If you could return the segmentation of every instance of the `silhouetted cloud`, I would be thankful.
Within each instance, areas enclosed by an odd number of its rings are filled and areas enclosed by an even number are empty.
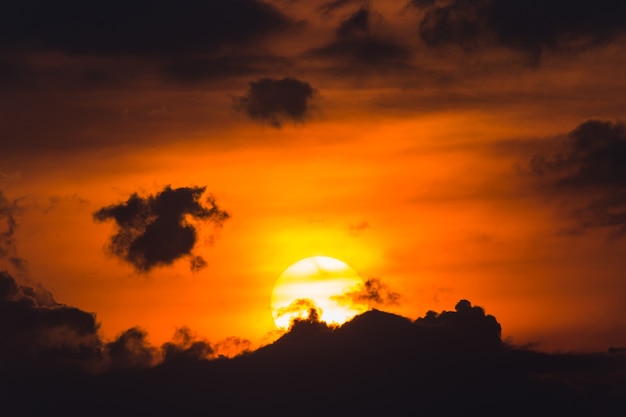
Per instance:
[[[249,89],[245,95],[236,99],[235,108],[245,113],[253,120],[269,123],[273,126],[279,128],[285,121],[296,122],[302,122],[309,116],[309,101],[315,96],[315,90],[309,83],[295,78],[288,77],[281,79],[264,78],[249,83]]]
[[[106,344],[106,353],[109,360],[110,368],[114,370],[121,369],[144,369],[157,364],[161,358],[159,350],[147,342],[147,332],[137,327],[133,327],[122,332],[117,339],[110,343]]]
[[[365,282],[361,290],[355,291],[332,297],[335,300],[340,303],[348,303],[354,305],[361,305],[366,304],[371,307],[375,305],[380,307],[385,306],[398,305],[401,297],[399,293],[394,291],[385,283],[379,278],[368,278]]]
[[[576,221],[573,226],[562,231],[569,234],[580,234],[591,228],[603,228],[608,229],[611,237],[618,237],[626,234],[626,127],[623,122],[616,122],[597,120],[588,120],[567,134],[559,151],[550,155],[538,154],[531,158],[526,166],[525,170],[538,180],[539,184],[551,194],[558,194],[570,200],[577,207],[569,211]]]
[[[431,329],[439,331],[437,335],[443,339],[448,344],[458,344],[468,348],[493,348],[501,345],[501,326],[497,321],[495,317],[491,315],[486,315],[482,307],[474,306],[467,300],[461,300],[456,304],[454,312],[445,311],[438,313],[431,311],[427,312],[425,316],[417,319],[414,323],[424,329]]]
[[[317,321],[323,312],[315,303],[312,299],[304,298],[294,299],[288,306],[278,308],[275,312],[275,318],[279,318],[286,315],[292,317],[291,322],[295,320],[308,320]]]
[[[44,289],[19,285],[15,279],[5,271],[0,271],[0,369],[39,368],[43,370],[71,370],[83,369],[92,372],[126,371],[147,369],[162,364],[176,364],[215,358],[219,355],[232,357],[250,350],[250,341],[235,337],[228,338],[217,344],[215,348],[207,341],[196,336],[186,327],[177,329],[172,340],[159,347],[149,344],[147,332],[138,327],[133,327],[124,331],[112,341],[106,342],[101,337],[95,314],[56,302],[51,292]]]
[[[163,343],[162,350],[164,363],[177,363],[203,360],[207,360],[213,355],[214,350],[208,341],[197,338],[188,327],[183,327],[176,330],[175,334],[171,342]]]
[[[231,357],[242,354],[251,352],[252,346],[252,342],[249,340],[241,337],[231,336],[212,345],[213,350],[217,357]]]
[[[405,46],[391,37],[377,32],[372,27],[373,16],[381,17],[375,14],[366,7],[362,7],[346,20],[342,22],[336,30],[335,39],[326,45],[306,51],[305,56],[317,58],[331,61],[334,67],[338,67],[343,70],[359,74],[374,71],[394,71],[408,67],[410,52]]]
[[[183,257],[191,257],[191,269],[196,270],[207,264],[200,256],[192,256],[192,252],[197,240],[196,227],[188,220],[208,221],[220,226],[230,215],[218,207],[213,197],[209,196],[204,203],[200,201],[206,187],[186,187],[174,189],[167,185],[163,190],[155,195],[142,197],[135,193],[126,202],[101,208],[93,214],[95,220],[99,222],[114,220],[118,230],[111,238],[109,245],[110,252],[134,266],[139,272],[147,272],[157,266],[168,265]]]
[[[537,56],[544,48],[557,49],[577,50],[615,40],[617,36],[626,33],[626,4],[610,0],[590,1],[551,0],[539,1],[513,0],[457,0],[447,1],[425,0],[412,0],[411,4],[424,14],[419,24],[419,33],[423,40],[432,45],[451,43],[472,47],[493,43],[530,52]]]
[[[48,291],[18,285],[14,278],[5,271],[0,271],[0,366],[15,366],[21,364],[32,366],[42,366],[77,363],[98,358],[101,352],[101,343],[97,333],[98,329],[94,314],[85,312],[76,308],[57,303]]]
[[[7,259],[11,265],[20,270],[24,269],[26,265],[26,261],[17,255],[15,240],[15,232],[17,225],[15,215],[19,209],[16,202],[7,199],[0,189],[0,259]]]

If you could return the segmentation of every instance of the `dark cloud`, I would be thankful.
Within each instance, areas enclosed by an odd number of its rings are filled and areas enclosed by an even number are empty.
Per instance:
[[[207,360],[213,355],[214,350],[208,341],[197,338],[189,328],[184,327],[176,330],[175,334],[171,342],[165,343],[162,347],[163,357],[164,363],[173,364],[178,364],[186,362],[191,362],[201,360]]]
[[[580,234],[591,228],[603,228],[608,230],[611,237],[618,237],[626,234],[626,127],[623,122],[616,122],[597,120],[588,120],[569,132],[560,145],[559,151],[552,154],[538,154],[532,157],[526,167],[526,171],[538,180],[538,184],[548,193],[562,196],[577,206],[568,213],[576,220],[575,224],[562,232],[569,234]]]
[[[338,67],[343,71],[347,71],[359,73],[367,73],[372,71],[387,72],[405,68],[409,65],[410,52],[405,46],[391,37],[374,30],[373,21],[376,17],[381,22],[382,17],[372,12],[369,8],[363,7],[339,25],[336,31],[335,40],[324,46],[306,51],[305,56],[331,61],[334,67]]]
[[[623,122],[616,122],[597,120],[588,120],[569,132],[560,152],[548,156],[544,155],[536,155],[531,160],[529,166],[533,174],[540,177],[551,177],[556,181],[556,185],[563,187],[626,187],[626,127]]]
[[[230,357],[242,354],[246,354],[251,352],[252,347],[252,343],[250,340],[234,336],[231,336],[212,345],[215,354],[217,354],[217,357]]]
[[[109,360],[109,365],[111,370],[126,369],[144,369],[154,365],[161,360],[159,349],[149,344],[147,340],[147,332],[137,327],[133,327],[122,332],[116,340],[106,344],[106,353]]]
[[[99,373],[140,370],[151,368],[160,364],[178,364],[227,356],[231,357],[249,351],[251,345],[248,340],[235,337],[228,338],[212,346],[209,342],[194,335],[191,330],[185,327],[177,329],[171,341],[164,343],[160,348],[149,343],[147,332],[136,326],[124,331],[112,341],[105,342],[100,335],[96,315],[57,302],[51,293],[45,289],[19,285],[15,279],[5,271],[0,271],[0,370],[34,369],[65,371],[83,370]]]
[[[361,290],[349,292],[332,298],[340,303],[348,303],[354,305],[361,305],[366,304],[369,306],[389,306],[399,304],[400,294],[392,290],[388,285],[378,278],[368,278],[365,282]]]
[[[192,255],[192,251],[197,241],[197,229],[190,221],[208,221],[220,226],[230,215],[218,207],[213,197],[209,196],[204,203],[200,201],[206,187],[186,187],[174,189],[167,185],[163,190],[155,195],[142,197],[135,193],[126,202],[101,208],[93,214],[95,220],[99,222],[114,220],[118,230],[111,238],[109,245],[110,252],[132,265],[140,272],[147,272],[156,266],[169,265],[183,257],[190,257],[192,270],[196,270],[206,265],[202,258]]]
[[[3,270],[0,274],[0,366],[16,366],[20,365],[37,366],[50,366],[62,363],[68,365],[98,358],[101,352],[101,343],[97,333],[99,328],[94,315],[76,308],[57,303],[48,291],[18,285],[14,278]]]
[[[0,46],[7,48],[22,47],[66,51],[74,54],[137,55],[174,55],[214,51],[225,45],[253,42],[266,35],[284,30],[292,24],[291,20],[270,4],[255,0],[235,0],[226,2],[193,0],[180,5],[161,0],[156,1],[138,0],[131,3],[120,1],[103,2],[96,4],[72,0],[59,3],[52,3],[42,0],[27,2],[11,2],[7,4],[0,18]]]
[[[319,321],[319,318],[323,312],[315,303],[312,299],[305,298],[301,298],[293,301],[287,306],[277,309],[275,313],[275,318],[279,318],[285,315],[293,316],[292,322],[299,320]]]
[[[552,0],[538,1],[516,0],[458,0],[446,1],[424,0],[412,0],[410,4],[419,9],[423,16],[419,24],[419,32],[422,39],[432,46],[450,43],[471,47],[495,43],[508,47],[526,51],[538,56],[543,49],[557,49],[578,50],[615,40],[617,36],[626,32],[626,3],[610,0],[591,1],[585,0]]]
[[[308,117],[310,109],[309,102],[315,95],[315,90],[309,83],[295,78],[288,77],[281,79],[264,78],[249,83],[249,89],[245,95],[236,99],[235,108],[247,114],[251,119],[269,123],[275,127],[281,127],[284,122],[302,122]]]
[[[6,259],[14,267],[19,270],[24,270],[26,267],[26,260],[18,256],[15,241],[15,233],[17,226],[15,216],[19,209],[16,201],[11,201],[6,198],[0,189],[0,259]]]
[[[256,73],[259,59],[252,50],[269,36],[282,33],[296,27],[297,23],[269,3],[259,0],[210,1],[192,0],[179,5],[163,0],[153,1],[139,0],[128,3],[117,0],[96,4],[71,0],[54,4],[40,0],[27,3],[15,2],[6,5],[0,18],[0,50],[4,54],[0,62],[1,88],[13,89],[16,84],[26,87],[38,84],[63,81],[69,72],[72,85],[103,87],[112,84],[117,86],[144,81],[156,72],[173,81],[194,82],[245,73]],[[67,62],[69,58],[82,57],[81,62],[75,60],[60,71],[39,62],[42,54],[57,54],[58,62]],[[88,65],[90,59],[96,65]]]

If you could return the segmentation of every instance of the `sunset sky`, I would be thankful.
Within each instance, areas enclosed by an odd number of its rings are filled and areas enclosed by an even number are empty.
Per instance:
[[[154,345],[166,342],[183,326],[214,343],[235,336],[260,347],[278,337],[269,305],[274,284],[285,268],[306,257],[329,256],[345,262],[364,279],[376,278],[400,297],[373,307],[415,319],[430,311],[453,310],[460,298],[469,300],[497,318],[504,338],[548,351],[593,351],[626,344],[626,3],[617,1],[435,0],[280,0],[87,2],[74,0],[59,5],[44,1],[12,2],[0,16],[0,270],[7,270],[21,284],[50,291],[57,302],[95,313],[103,338],[111,340],[133,325],[145,329]],[[133,197],[141,207],[131,214],[138,223],[161,219],[155,234],[170,234],[173,242],[192,229],[196,238],[174,258],[134,261],[125,244],[111,246],[111,239],[125,232],[116,221]],[[171,217],[158,211],[159,198],[169,191],[172,201],[188,203]]]

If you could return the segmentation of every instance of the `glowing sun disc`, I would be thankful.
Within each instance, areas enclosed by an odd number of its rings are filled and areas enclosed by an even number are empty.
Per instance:
[[[282,330],[287,330],[294,318],[308,318],[312,307],[319,313],[319,319],[329,324],[341,324],[351,319],[355,316],[365,311],[367,307],[361,303],[355,303],[350,300],[349,294],[362,291],[364,283],[358,273],[344,262],[330,257],[320,256],[315,256],[298,261],[286,269],[275,283],[272,294],[271,305],[272,314],[276,327]]]

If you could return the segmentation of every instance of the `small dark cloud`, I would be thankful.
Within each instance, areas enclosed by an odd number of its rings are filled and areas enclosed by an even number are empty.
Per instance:
[[[335,67],[339,67],[344,71],[349,71],[359,73],[365,73],[373,71],[382,72],[391,71],[405,68],[409,65],[410,52],[405,46],[391,37],[373,29],[373,21],[376,17],[381,22],[382,17],[374,13],[367,7],[362,7],[347,19],[340,24],[336,31],[335,40],[323,46],[306,51],[305,56],[331,61]]]
[[[17,253],[15,238],[15,233],[17,226],[15,216],[19,209],[17,202],[8,200],[0,189],[0,259],[5,259],[15,268],[19,270],[24,270],[26,267],[26,260],[18,256]]]
[[[608,230],[611,238],[619,237],[626,234],[626,127],[623,122],[616,122],[597,120],[587,120],[566,135],[557,152],[550,154],[537,154],[530,159],[522,171],[535,178],[542,191],[564,197],[576,207],[567,213],[575,219],[575,224],[563,230],[563,234],[583,234],[587,229],[602,228]]]
[[[496,44],[529,52],[537,58],[544,49],[579,50],[612,41],[626,32],[626,3],[612,0],[588,1],[551,0],[539,1],[513,0],[458,0],[446,1],[424,0],[412,0],[411,4],[420,11],[422,18],[419,24],[419,33],[422,39],[430,45],[455,44],[470,48],[483,45]]]
[[[275,319],[287,315],[292,316],[291,325],[295,321],[301,320],[318,321],[323,312],[315,303],[313,300],[306,298],[301,298],[293,301],[287,306],[277,309],[275,313]]]
[[[362,222],[350,224],[348,228],[350,234],[354,236],[358,235],[365,230],[370,229],[371,225],[366,221],[362,221]]]
[[[147,272],[156,266],[169,265],[183,257],[191,257],[191,269],[195,271],[207,264],[201,257],[192,255],[192,251],[197,241],[197,229],[191,221],[208,221],[220,226],[230,215],[218,207],[213,197],[209,196],[203,203],[200,199],[205,191],[205,187],[186,187],[174,189],[167,185],[163,190],[155,195],[142,197],[135,193],[126,202],[101,208],[93,214],[95,221],[102,222],[114,219],[118,231],[110,238],[109,249],[112,254],[134,266],[138,272]]]
[[[249,116],[253,120],[269,123],[273,126],[279,128],[286,122],[302,122],[308,117],[310,110],[309,102],[314,96],[316,91],[309,83],[295,78],[288,77],[281,79],[264,78],[249,83],[249,88],[246,94],[236,99],[235,108]]]
[[[352,305],[361,305],[366,304],[371,307],[376,306],[380,307],[387,306],[398,305],[401,297],[399,293],[392,290],[388,285],[378,278],[370,278],[365,281],[362,289],[337,296],[331,297],[339,303],[348,303]]]
[[[0,90],[33,89],[59,84],[63,86],[95,88],[126,87],[130,84],[145,82],[147,73],[160,75],[169,81],[191,83],[237,75],[241,73],[254,74],[259,70],[258,46],[271,36],[294,30],[300,25],[268,2],[257,0],[210,1],[192,0],[179,4],[163,1],[136,0],[131,4],[118,0],[94,5],[75,0],[54,4],[45,1],[37,0],[26,5],[20,2],[7,3],[0,18],[0,49],[3,53],[0,63]],[[47,55],[59,57],[60,70],[41,64],[40,56]]]
[[[199,338],[192,333],[188,327],[183,327],[176,330],[175,334],[171,342],[164,343],[161,348],[163,355],[163,361],[167,364],[175,364],[186,363],[201,360],[207,360],[213,355],[214,350],[208,341]]]

